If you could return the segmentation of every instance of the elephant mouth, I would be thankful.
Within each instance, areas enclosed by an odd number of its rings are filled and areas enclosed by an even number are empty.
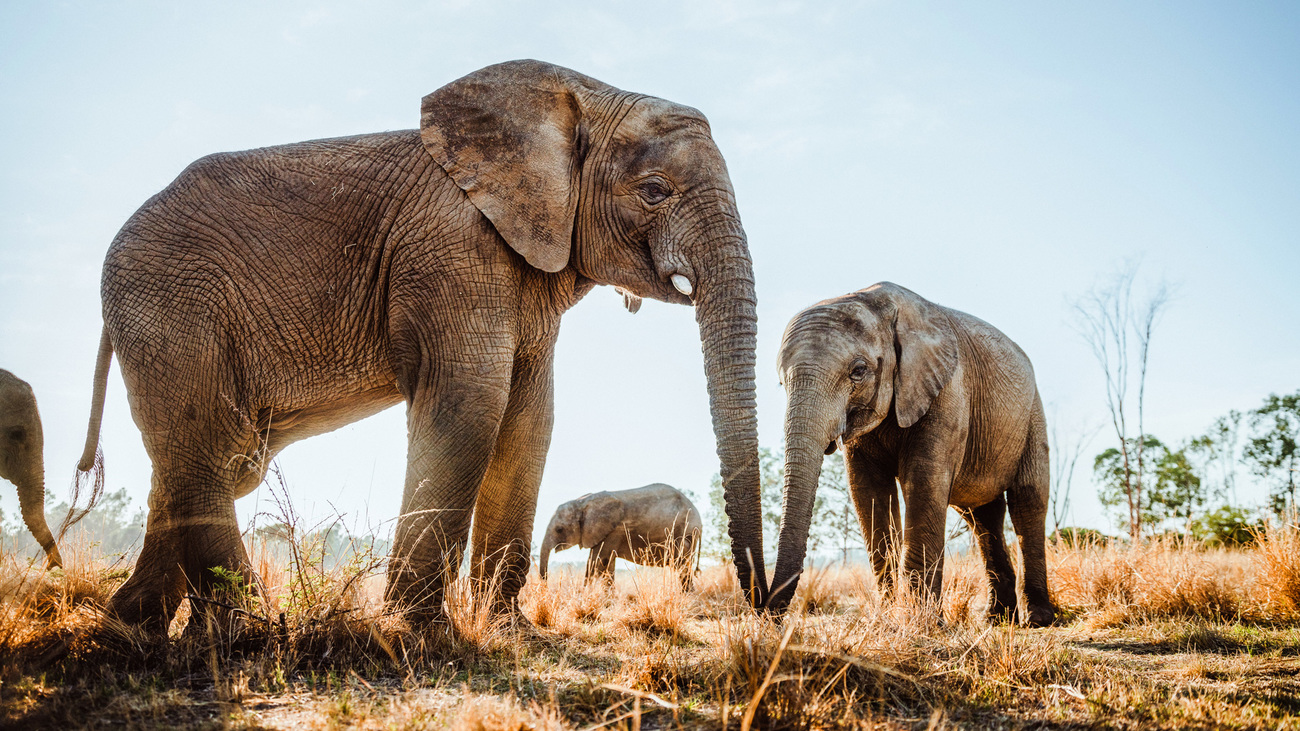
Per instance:
[[[833,440],[829,442],[824,451],[824,455],[829,455],[834,454],[837,448],[837,440]]]

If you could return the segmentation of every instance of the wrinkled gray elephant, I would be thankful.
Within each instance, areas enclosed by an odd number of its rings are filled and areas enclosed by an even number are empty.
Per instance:
[[[145,541],[133,574],[111,599],[109,610],[128,622],[167,626],[187,588],[209,593],[217,565],[252,577],[233,502],[256,489],[274,455],[294,441],[330,431],[402,402],[408,409],[408,465],[385,597],[418,625],[445,620],[444,586],[455,574],[473,522],[471,570],[476,578],[502,576],[492,606],[510,610],[526,577],[535,507],[553,422],[553,356],[561,315],[599,283],[619,287],[634,307],[642,296],[695,307],[738,571],[752,605],[762,605],[767,590],[762,560],[754,374],[756,303],[752,266],[726,166],[702,114],[689,107],[617,89],[565,68],[534,61],[514,61],[481,69],[424,97],[420,128],[211,155],[194,163],[129,219],[108,250],[101,281],[104,322],[83,471],[93,463],[108,368],[117,353],[132,410],[154,468]]]
[[[878,579],[887,592],[893,587],[894,530],[899,518],[897,479],[906,508],[902,558],[908,581],[937,600],[941,589],[947,506],[956,506],[976,536],[991,585],[990,615],[1014,618],[1017,612],[1017,582],[1003,537],[1003,523],[1008,507],[1021,549],[1024,569],[1019,581],[1027,603],[1026,623],[1039,626],[1054,622],[1055,610],[1048,594],[1045,554],[1045,523],[1049,485],[1049,463],[1044,414],[1029,357],[1004,334],[976,317],[932,303],[901,286],[883,283],[808,307],[790,320],[779,351],[778,373],[787,393],[784,512],[769,607],[779,612],[789,604],[801,572],[822,457],[842,445],[854,502]]]
[[[590,550],[585,577],[612,578],[618,558],[648,566],[672,566],[679,572],[684,589],[691,588],[695,558],[700,544],[702,523],[698,510],[684,494],[669,485],[657,483],[629,490],[598,492],[559,505],[544,534],[539,557],[539,572],[542,579],[547,577],[550,553],[575,546]]]
[[[10,481],[17,487],[21,512],[26,525],[47,556],[47,568],[62,567],[62,559],[45,517],[45,473],[43,459],[43,429],[35,397],[29,384],[5,370],[0,369],[0,477]]]

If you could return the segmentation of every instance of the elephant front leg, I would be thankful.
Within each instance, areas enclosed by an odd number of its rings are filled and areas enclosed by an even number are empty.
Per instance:
[[[456,578],[475,505],[493,449],[508,395],[507,379],[467,379],[417,388],[408,408],[408,463],[405,488],[388,573],[386,600],[403,608],[413,625],[426,625],[447,620],[443,600],[446,584]]]
[[[951,470],[929,465],[922,465],[912,470],[905,470],[902,486],[906,506],[902,561],[904,574],[910,586],[937,607],[941,599],[946,531],[946,515],[951,487]]]
[[[698,563],[698,556],[700,549],[700,532],[687,532],[676,548],[671,564],[678,573],[683,592],[689,592],[693,590],[695,569]]]
[[[846,451],[846,462],[851,494],[864,538],[867,543],[878,589],[885,600],[893,595],[898,558],[897,537],[901,522],[898,493],[894,471],[868,458],[865,453],[850,446]]]
[[[474,511],[471,565],[477,591],[492,591],[492,606],[498,611],[517,610],[517,597],[526,579],[530,561],[530,546],[538,493],[551,436],[553,420],[552,350],[548,347],[544,355],[534,360],[522,360],[516,363],[509,400],[494,451],[479,493]]]
[[[594,579],[607,584],[613,583],[615,569],[616,553],[614,549],[605,544],[591,548],[586,569],[586,581],[589,582]]]

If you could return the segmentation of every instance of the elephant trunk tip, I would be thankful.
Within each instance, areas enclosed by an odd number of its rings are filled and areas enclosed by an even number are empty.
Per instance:
[[[46,548],[47,557],[46,568],[48,570],[59,568],[63,568],[64,564],[57,546],[53,544]]]

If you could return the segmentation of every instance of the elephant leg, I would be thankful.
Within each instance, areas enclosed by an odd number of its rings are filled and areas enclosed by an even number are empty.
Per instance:
[[[618,553],[612,551],[602,555],[597,568],[598,576],[608,585],[613,585],[616,573],[616,562]]]
[[[852,497],[863,535],[867,543],[878,589],[884,599],[892,596],[898,559],[897,534],[901,523],[899,502],[894,467],[885,467],[882,462],[870,459],[865,452],[850,446],[847,450],[846,464]]]
[[[438,381],[431,372],[402,387],[408,395],[408,461],[405,487],[387,576],[386,601],[402,607],[412,625],[427,625],[447,620],[443,601],[446,584],[457,576],[479,490],[486,472],[509,394],[509,365],[500,373]],[[435,363],[429,362],[423,367],[433,370]]]
[[[694,571],[697,553],[700,547],[697,533],[692,532],[686,534],[680,542],[675,544],[677,548],[672,563],[679,575],[683,591],[689,592],[693,589]]]
[[[937,603],[941,600],[944,559],[944,544],[946,536],[946,516],[951,486],[952,471],[931,463],[925,463],[904,471],[904,477],[901,481],[906,509],[903,539],[902,566],[908,583],[914,590],[919,589],[926,599]]]
[[[1026,615],[1023,621],[1032,626],[1046,626],[1055,622],[1056,610],[1049,596],[1046,566],[1046,522],[1050,484],[1047,442],[1041,404],[1036,403],[1037,413],[1032,423],[1028,447],[1022,461],[1017,479],[1007,493],[1009,513],[1021,548],[1023,568],[1018,584],[1025,597]]]
[[[143,625],[164,633],[188,590],[200,596],[212,596],[217,587],[225,585],[228,579],[213,569],[223,569],[225,574],[239,576],[250,590],[257,583],[239,530],[233,500],[218,474],[198,472],[191,467],[183,470],[155,469],[144,543],[133,573],[111,598],[108,611],[126,622]]]
[[[996,500],[977,508],[958,508],[957,512],[966,520],[976,538],[990,584],[989,616],[995,620],[1006,621],[1015,619],[1017,609],[1017,591],[1016,578],[1005,543],[1004,530],[1004,519],[1006,511],[1005,495],[999,494]]]
[[[471,558],[472,574],[479,590],[494,590],[493,605],[497,610],[515,610],[517,596],[526,579],[530,560],[531,538],[539,489],[552,432],[553,410],[552,352],[549,348],[538,359],[516,362],[510,396],[494,451],[475,504]]]
[[[616,552],[602,543],[602,545],[591,548],[586,569],[586,581],[590,582],[593,578],[608,584],[613,582]]]
[[[125,583],[114,592],[108,606],[108,612],[129,624],[138,624],[156,632],[165,632],[184,596],[186,588],[185,575],[177,559],[179,548],[176,533],[163,528],[164,518],[156,512],[163,488],[156,472],[151,479],[152,483],[145,537],[134,569]]]

